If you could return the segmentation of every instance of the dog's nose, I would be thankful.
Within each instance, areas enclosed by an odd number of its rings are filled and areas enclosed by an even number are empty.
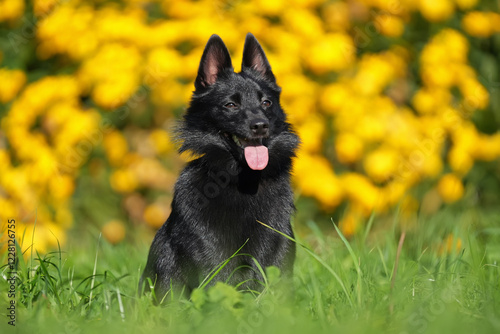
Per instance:
[[[255,119],[250,122],[250,128],[253,134],[259,136],[267,136],[269,132],[269,125],[268,121],[264,119],[258,118],[259,119]]]

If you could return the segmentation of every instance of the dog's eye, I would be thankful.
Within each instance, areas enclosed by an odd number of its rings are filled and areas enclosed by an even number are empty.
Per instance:
[[[262,106],[267,108],[267,107],[271,106],[272,102],[268,100],[265,100],[261,102],[261,104]]]
[[[231,109],[237,108],[237,105],[234,103],[231,102],[226,104],[225,103],[224,107]]]

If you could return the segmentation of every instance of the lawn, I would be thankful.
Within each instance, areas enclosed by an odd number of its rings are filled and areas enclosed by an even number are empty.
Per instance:
[[[61,251],[39,256],[24,244],[25,256],[20,258],[17,271],[16,327],[9,326],[7,317],[2,317],[0,328],[1,333],[102,333],[119,332],[148,333],[155,331],[178,333],[296,333],[434,333],[500,333],[500,242],[499,214],[468,208],[449,207],[431,216],[410,220],[396,214],[390,219],[375,216],[365,223],[365,228],[347,241],[331,222],[296,223],[298,250],[292,283],[281,279],[276,268],[268,268],[263,293],[241,292],[221,283],[195,290],[189,299],[168,295],[164,306],[154,306],[149,296],[138,299],[136,289],[149,245],[143,241],[134,241],[113,246],[97,235],[80,238]],[[4,265],[2,272],[0,301],[3,315],[9,305],[7,276],[10,270]],[[6,254],[1,263],[7,263]],[[442,235],[450,235],[444,241]]]

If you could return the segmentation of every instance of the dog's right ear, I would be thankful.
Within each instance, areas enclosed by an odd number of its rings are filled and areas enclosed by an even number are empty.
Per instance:
[[[261,77],[271,82],[276,83],[276,80],[272,71],[271,67],[263,50],[261,46],[252,33],[248,33],[245,41],[243,55],[242,66],[242,70],[250,69],[257,72]]]
[[[216,82],[217,78],[226,73],[233,70],[230,55],[223,41],[218,35],[214,34],[210,38],[207,43],[204,50],[200,63],[197,77],[195,81],[195,86],[196,90],[206,88],[212,85]]]

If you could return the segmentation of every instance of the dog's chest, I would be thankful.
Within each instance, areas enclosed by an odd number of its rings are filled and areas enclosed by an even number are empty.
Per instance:
[[[212,199],[211,203],[201,212],[201,217],[207,225],[207,235],[216,248],[227,250],[227,252],[234,252],[246,242],[250,248],[262,248],[262,245],[268,243],[273,239],[278,237],[277,233],[259,223],[260,222],[273,227],[279,230],[283,230],[289,223],[289,219],[291,212],[291,204],[283,200],[283,196],[272,196],[270,189],[261,189],[255,194],[244,194],[235,189],[228,188],[225,192],[216,198]]]

